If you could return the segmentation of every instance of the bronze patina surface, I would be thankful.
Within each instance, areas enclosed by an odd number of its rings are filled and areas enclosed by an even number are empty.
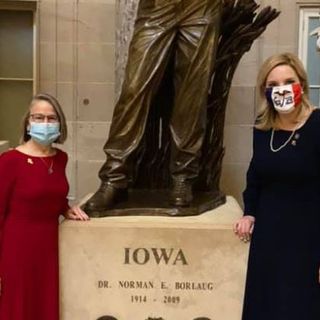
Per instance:
[[[215,208],[225,203],[226,199],[225,195],[220,191],[214,192],[199,192],[195,191],[193,200],[188,207],[174,206],[168,201],[169,197],[169,190],[165,189],[161,190],[143,189],[129,189],[128,201],[121,201],[113,205],[112,208],[104,210],[91,212],[91,217],[123,216],[121,215],[133,216],[137,215],[142,216],[167,216],[171,217],[190,216],[194,216]]]
[[[245,0],[234,1],[220,0],[140,0],[132,39],[129,48],[128,58],[123,85],[119,99],[115,107],[108,139],[104,147],[107,159],[100,171],[101,186],[82,208],[91,216],[100,216],[133,214],[147,214],[145,208],[150,208],[150,214],[167,214],[172,216],[201,214],[203,208],[212,209],[224,202],[224,197],[218,188],[224,151],[223,144],[223,136],[225,109],[233,75],[242,55],[249,50],[253,42],[280,13],[267,6],[257,16],[256,11],[258,7],[255,1]],[[145,201],[141,204],[141,193],[147,189]]]

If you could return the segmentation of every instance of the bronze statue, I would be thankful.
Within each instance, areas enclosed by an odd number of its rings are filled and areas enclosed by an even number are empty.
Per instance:
[[[241,57],[250,47],[253,41],[278,14],[275,10],[268,8],[254,20],[256,7],[255,1],[199,0],[140,0],[134,32],[130,45],[124,81],[119,99],[115,107],[109,137],[104,147],[107,159],[99,173],[101,184],[98,190],[84,205],[84,210],[91,216],[102,216],[123,214],[110,209],[124,208],[118,205],[126,202],[128,195],[128,187],[145,190],[139,195],[147,211],[158,206],[148,202],[148,198],[157,198],[167,208],[163,211],[156,210],[154,214],[183,215],[194,215],[214,207],[224,202],[225,197],[218,189],[223,153],[223,139],[224,113],[233,73]],[[235,40],[231,47],[229,42],[236,35],[243,36]],[[200,191],[199,196],[194,197],[195,192]],[[157,190],[152,195],[149,190]],[[170,190],[169,193],[158,190]],[[193,210],[195,204],[197,209]]]

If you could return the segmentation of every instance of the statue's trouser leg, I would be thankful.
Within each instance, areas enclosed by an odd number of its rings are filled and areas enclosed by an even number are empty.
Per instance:
[[[183,174],[191,178],[198,173],[198,159],[204,133],[206,112],[205,108],[208,92],[210,74],[214,59],[220,12],[220,0],[141,0],[133,37],[129,49],[129,53],[125,76],[121,94],[115,108],[108,140],[105,145],[104,150],[108,159],[98,174],[102,181],[107,181],[117,188],[127,188],[127,179],[126,160],[139,144],[144,132],[152,96],[156,93],[164,73],[169,57],[169,53],[174,42],[178,41],[175,84],[177,93],[171,123],[171,129],[174,143],[172,173],[177,174]]]
[[[118,188],[126,188],[128,183],[127,178],[127,174],[126,161],[129,155],[136,149],[140,142],[144,132],[151,100],[160,85],[169,57],[169,52],[175,39],[176,29],[174,28],[176,12],[175,6],[166,4],[150,5],[150,0],[141,0],[140,2],[137,20],[135,26],[133,37],[130,44],[129,52],[124,81],[119,99],[115,107],[112,122],[108,139],[104,147],[104,150],[107,156],[107,160],[99,172],[99,177],[103,182],[107,182]]]
[[[205,132],[206,122],[206,108],[210,79],[214,65],[219,31],[220,18],[222,9],[220,0],[187,0],[185,6],[186,18],[181,22],[177,39],[177,44],[175,74],[175,85],[176,93],[174,106],[170,124],[170,128],[172,135],[171,171],[173,179],[192,179],[198,176],[199,168],[199,158]]]

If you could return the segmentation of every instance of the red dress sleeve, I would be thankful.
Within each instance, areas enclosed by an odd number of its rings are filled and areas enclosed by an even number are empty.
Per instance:
[[[68,199],[67,196],[64,200],[64,203],[63,208],[61,214],[64,215],[70,208]],[[61,152],[63,159],[64,167],[65,172],[66,170],[66,168],[68,160],[68,154],[65,152],[61,150],[58,151]]]
[[[0,154],[0,224],[1,228],[8,209],[11,197],[12,192],[14,192],[14,186],[16,178],[17,169],[17,164],[13,156],[12,151],[8,151]]]

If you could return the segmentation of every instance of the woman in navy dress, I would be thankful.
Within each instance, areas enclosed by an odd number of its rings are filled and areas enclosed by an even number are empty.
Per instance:
[[[258,85],[262,106],[254,129],[253,156],[247,174],[247,185],[243,195],[245,208],[243,217],[235,224],[234,231],[245,243],[251,239],[242,320],[320,320],[320,292],[319,277],[320,255],[320,111],[312,106],[308,98],[308,85],[307,76],[301,61],[291,53],[273,55],[262,64],[258,78]]]

